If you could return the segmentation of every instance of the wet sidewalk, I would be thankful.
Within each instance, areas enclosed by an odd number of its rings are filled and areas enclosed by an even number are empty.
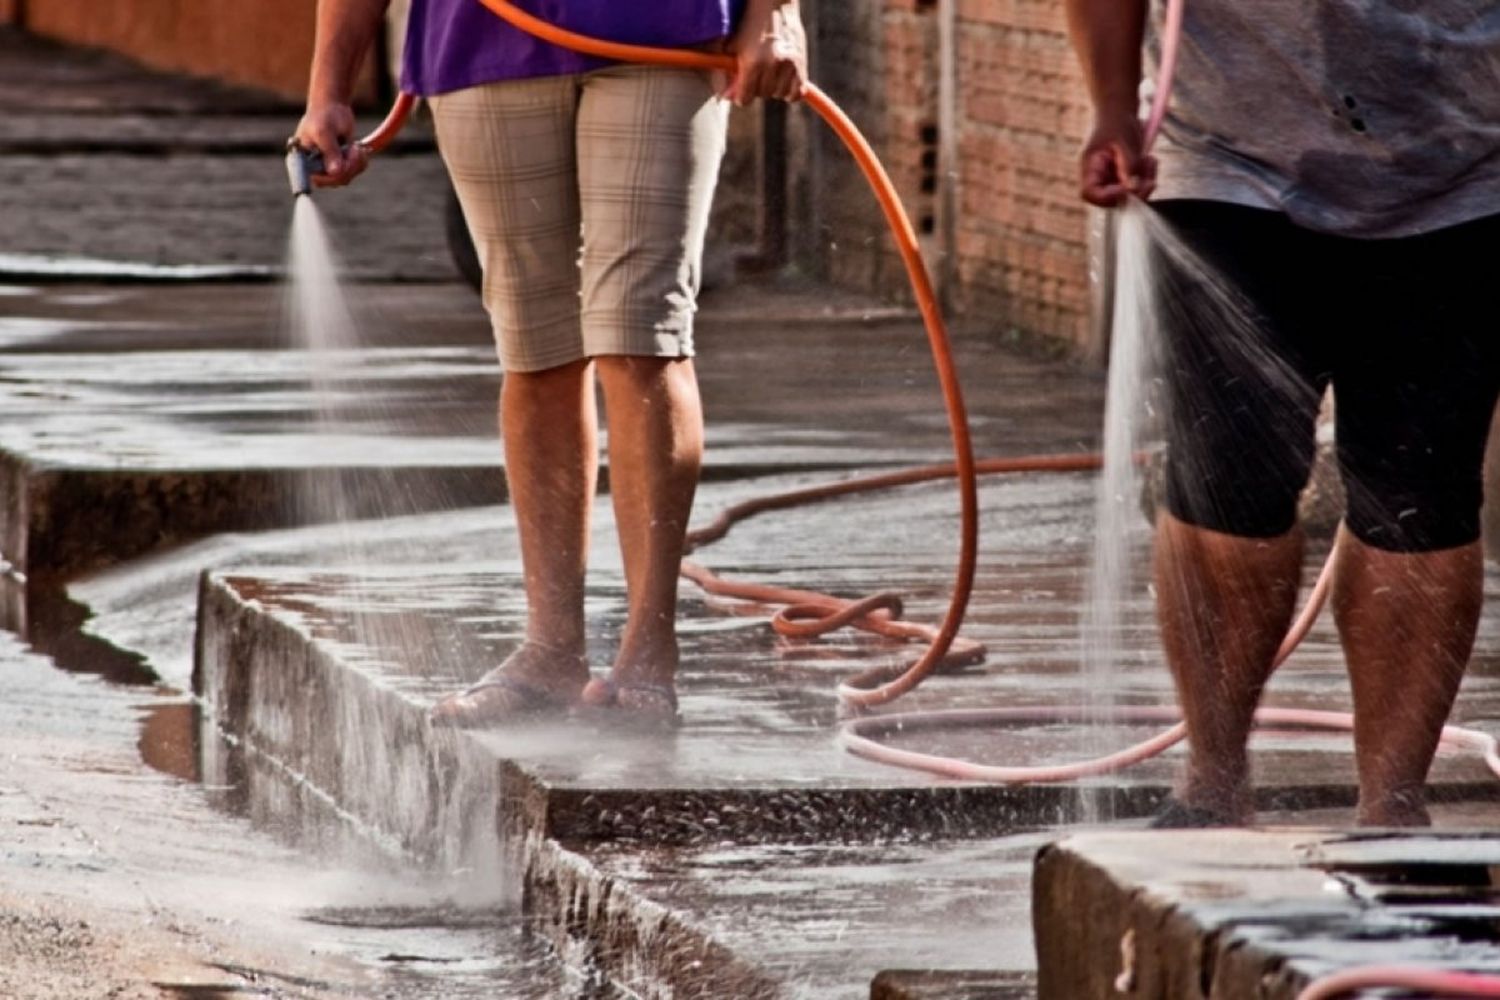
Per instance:
[[[1035,871],[1041,1000],[1110,995],[1292,1000],[1317,979],[1353,967],[1403,967],[1419,970],[1459,969],[1488,976],[1500,971],[1496,948],[1494,873],[1500,854],[1491,808],[1445,818],[1481,828],[1467,831],[1349,831],[1277,828],[1253,831],[1092,832],[1069,835],[1040,854]]]
[[[438,868],[476,868],[479,857],[505,856],[530,920],[567,956],[599,968],[643,995],[861,996],[882,969],[988,970],[1022,977],[1032,968],[1030,859],[1058,826],[1141,817],[1156,808],[1170,781],[1175,755],[1084,786],[968,786],[852,759],[834,743],[834,684],[854,670],[902,655],[888,646],[844,638],[827,648],[779,641],[761,619],[728,614],[688,588],[683,603],[682,728],[651,738],[585,720],[463,735],[430,728],[423,713],[438,695],[470,681],[521,640],[513,538],[496,532],[501,513],[477,511],[468,527],[450,518],[451,539],[437,543],[432,524],[411,526],[436,562],[354,575],[293,569],[215,573],[202,592],[199,671],[204,696],[233,737],[275,764],[251,785],[314,831],[327,826],[326,797],[340,804],[346,823]],[[1022,477],[986,486],[983,579],[966,632],[993,650],[983,669],[929,682],[899,709],[1099,703],[1077,654],[1092,483],[1077,477]],[[754,522],[701,556],[723,574],[828,588],[847,597],[883,588],[909,593],[914,618],[935,620],[945,591],[952,495],[937,487]],[[1255,741],[1260,805],[1271,820],[1315,809],[1321,822],[1349,822],[1353,769],[1345,735],[1269,734]],[[1150,729],[1049,724],[895,737],[898,744],[1000,763],[1063,763],[1135,742]],[[1132,637],[1108,683],[1105,703],[1167,704],[1172,694],[1151,638],[1144,580],[1127,610]],[[1272,683],[1271,704],[1345,708],[1340,655],[1325,625]],[[623,614],[623,583],[602,521],[589,603],[594,662],[605,663]],[[1432,778],[1439,799],[1494,802],[1493,778],[1474,759],[1443,757]],[[1463,718],[1494,718],[1496,645],[1491,629],[1461,702]],[[705,511],[806,476],[707,486]],[[289,806],[276,773],[295,773],[313,787]],[[502,557],[465,565],[463,552]],[[406,529],[387,525],[391,543]]]
[[[171,886],[163,911],[208,925],[213,903],[193,902],[195,880],[281,929],[384,967],[383,996],[1032,997],[1032,860],[1062,829],[1083,822],[1127,831],[1157,806],[1170,783],[1175,756],[1077,786],[972,785],[903,772],[849,756],[836,742],[835,685],[862,668],[898,665],[915,650],[844,635],[816,644],[775,637],[757,610],[682,591],[682,726],[670,733],[631,733],[597,717],[468,733],[433,728],[425,711],[443,693],[472,681],[521,641],[520,561],[496,436],[494,350],[475,296],[449,276],[440,232],[440,166],[418,133],[369,185],[316,202],[361,284],[361,346],[330,367],[288,344],[279,266],[290,215],[277,154],[287,106],[140,73],[103,57],[49,51],[0,34],[0,213],[20,221],[0,269],[0,548],[3,619],[32,645],[0,648],[0,663],[28,679],[7,702],[12,754],[50,761],[56,743],[87,731],[52,767],[0,790],[15,871],[78,861],[25,823],[46,802],[98,841],[117,814],[129,835],[93,864]],[[709,458],[694,521],[770,491],[948,459],[944,419],[923,335],[915,317],[794,278],[728,284],[705,296],[699,340]],[[1095,477],[1083,473],[994,477],[982,486],[982,560],[965,634],[988,647],[984,664],[916,691],[900,709],[1157,705],[1172,699],[1150,615],[1143,521],[1122,609],[1124,637],[1105,676],[1081,669]],[[756,518],[697,555],[727,576],[856,595],[901,592],[911,619],[935,622],[952,586],[958,500],[949,482],[862,496]],[[984,457],[1092,451],[1103,401],[1099,373],[968,335],[957,344],[978,450]],[[1264,733],[1255,743],[1264,819],[1338,826],[1351,820],[1352,762],[1344,735]],[[1059,763],[1139,740],[1151,730],[1128,724],[900,732],[890,738],[994,763]],[[484,912],[347,901],[307,878],[295,857],[377,860],[446,889],[461,886],[487,902]],[[597,670],[608,663],[624,617],[624,579],[605,497],[591,554],[588,651]],[[1272,704],[1325,709],[1348,705],[1336,642],[1322,623],[1272,684]],[[1474,760],[1444,756],[1432,775],[1443,822],[1482,822],[1496,797],[1494,781]],[[1455,721],[1490,724],[1500,713],[1500,632],[1491,613],[1483,628]],[[228,864],[275,872],[290,903],[268,906],[198,854],[222,838],[246,838]],[[374,991],[346,968],[298,971],[308,989],[295,995],[366,996]],[[151,710],[139,724],[116,718],[93,734],[87,712],[124,713],[139,692]],[[155,844],[152,815],[182,817],[182,840]],[[258,990],[252,978],[219,968],[221,993]],[[38,881],[0,872],[0,882],[36,894]],[[397,924],[422,922],[408,953]],[[294,995],[294,978],[252,995]]]
[[[196,617],[198,686],[212,714],[197,737],[204,782],[238,788],[238,810],[317,845],[358,842],[420,865],[504,883],[524,901],[526,918],[565,958],[642,991],[711,996],[727,982],[742,995],[863,996],[882,970],[987,970],[1024,996],[1030,972],[1029,864],[1050,829],[1092,817],[1138,818],[1155,807],[1170,780],[1170,758],[1090,787],[971,787],[891,770],[850,757],[833,743],[835,683],[856,669],[902,659],[906,651],[847,637],[826,647],[778,641],[760,618],[736,615],[684,588],[683,728],[664,739],[643,739],[586,721],[471,735],[431,730],[423,715],[436,696],[479,675],[519,641],[521,613],[514,529],[504,506],[470,506],[437,485],[429,512],[308,528],[206,537],[71,583],[69,593],[97,613],[91,631],[149,654],[168,684],[188,686]],[[265,291],[219,287],[131,299],[119,289],[39,289],[24,295],[50,323],[4,363],[22,398],[66,398],[71,407],[38,413],[18,404],[13,453],[42,466],[68,455],[84,481],[115,474],[112,450],[87,446],[129,434],[156,447],[131,473],[149,481],[206,481],[321,447],[320,469],[351,430],[364,436],[350,453],[400,455],[386,429],[319,425],[297,354],[268,342],[253,302],[272,315]],[[917,328],[910,318],[851,303],[832,308],[821,291],[745,286],[708,300],[702,323],[712,462],[697,520],[744,498],[896,464],[941,460],[944,434]],[[1040,706],[1093,701],[1098,681],[1079,672],[1080,612],[1091,541],[1092,475],[997,477],[983,487],[983,562],[967,633],[992,650],[983,669],[931,682],[901,707]],[[725,575],[824,588],[846,596],[890,588],[907,593],[912,617],[936,621],[950,584],[956,504],[951,485],[939,483],[751,520],[700,557]],[[434,408],[433,361],[388,366],[383,408],[437,442],[419,452],[473,447],[497,476],[483,326],[465,289],[374,287],[360,291],[439,350],[465,351],[476,380],[460,405]],[[967,341],[960,345],[985,454],[1087,450],[1100,403],[1096,375]],[[1268,811],[1348,806],[1351,769],[1343,737],[1268,737],[1257,752]],[[902,744],[1004,762],[1054,763],[1125,744],[1146,731],[1045,725],[900,737]],[[1122,703],[1162,704],[1171,694],[1156,657],[1146,581],[1137,579],[1125,614],[1130,636],[1107,695]],[[1339,708],[1345,699],[1339,655],[1321,628],[1272,688],[1277,704]],[[623,614],[623,579],[607,514],[601,509],[588,603],[595,663],[605,663]],[[1493,630],[1488,630],[1462,706],[1467,717],[1494,716]],[[1435,782],[1448,798],[1489,797],[1490,781],[1471,761],[1442,760]],[[402,358],[413,349],[377,321],[369,356]],[[214,295],[232,296],[243,314],[226,309],[198,342],[193,324]],[[240,371],[252,356],[270,389]],[[808,362],[791,371],[774,360],[797,353]],[[103,521],[88,537],[123,538]]]

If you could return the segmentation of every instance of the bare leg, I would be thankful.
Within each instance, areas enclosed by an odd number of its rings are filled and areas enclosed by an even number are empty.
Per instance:
[[[540,372],[506,374],[502,389],[500,414],[508,483],[518,522],[528,609],[527,639],[569,653],[582,654],[585,641],[583,603],[591,508],[597,480],[597,417],[593,391],[593,372],[587,360]]]
[[[1242,823],[1253,819],[1247,749],[1255,709],[1271,671],[1274,656],[1294,613],[1302,560],[1302,537],[1298,529],[1273,539],[1243,538],[1195,527],[1164,513],[1159,517],[1155,545],[1155,573],[1160,630],[1188,730],[1188,763],[1180,797],[1185,804]]]
[[[597,358],[609,429],[610,485],[628,586],[628,618],[611,676],[615,683],[672,686],[677,666],[676,609],[679,567],[703,454],[702,410],[692,360],[612,356]]]
[[[1356,711],[1355,741],[1360,790],[1358,820],[1362,825],[1429,826],[1423,790],[1441,730],[1451,710],[1474,642],[1482,601],[1483,558],[1480,543],[1426,553],[1396,553],[1369,547],[1341,528],[1332,603],[1348,663]]]
[[[498,721],[528,707],[527,690],[556,703],[574,702],[587,681],[583,601],[591,506],[597,479],[597,421],[592,364],[584,360],[544,371],[505,374],[501,391],[500,418],[510,496],[518,523],[527,607],[526,644],[480,683],[498,678],[517,687],[491,686],[449,696],[434,706],[434,719],[472,726]]]

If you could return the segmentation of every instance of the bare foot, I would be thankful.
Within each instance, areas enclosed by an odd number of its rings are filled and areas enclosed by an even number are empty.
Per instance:
[[[520,717],[532,717],[561,713],[577,702],[588,678],[587,661],[581,656],[557,650],[528,640],[503,661],[466,690],[448,695],[435,704],[428,715],[434,723],[465,727],[481,727]]]

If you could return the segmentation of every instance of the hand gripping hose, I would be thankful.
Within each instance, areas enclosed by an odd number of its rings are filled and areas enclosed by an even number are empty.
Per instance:
[[[976,462],[950,342],[913,227],[884,168],[857,128],[823,91],[809,83],[804,98],[848,148],[873,191],[893,235],[923,321],[943,395],[954,452],[954,463],[846,481],[748,501],[723,512],[713,524],[688,534],[689,552],[725,535],[735,522],[762,512],[829,500],[842,495],[952,477],[957,480],[961,506],[960,551],[949,607],[938,629],[899,620],[900,598],[885,593],[853,601],[819,593],[724,580],[686,559],[681,573],[712,594],[784,606],[772,622],[782,634],[807,636],[850,625],[891,637],[927,641],[928,649],[893,680],[868,673],[838,686],[842,703],[859,710],[890,702],[913,690],[937,669],[983,659],[983,647],[957,636],[971,595],[977,558],[978,530],[977,474],[986,473],[1092,470],[1102,464],[1098,455],[1055,455]],[[1055,767],[996,767],[897,750],[870,740],[869,733],[969,725],[1081,718],[1081,709],[1064,707],[916,713],[857,718],[842,725],[839,739],[848,750],[875,760],[958,779],[997,782],[1063,781],[1117,770],[1165,750],[1184,737],[1182,722],[1147,741],[1099,760]],[[732,72],[737,65],[733,56],[626,44],[587,37],[552,25],[503,0],[477,1],[515,27],[556,45],[610,60]],[[1500,978],[1395,966],[1373,966],[1332,975],[1309,986],[1297,1000],[1331,1000],[1365,988],[1392,987],[1426,990],[1437,996],[1500,997]],[[1158,80],[1143,139],[1148,150],[1158,134],[1169,102],[1183,22],[1184,0],[1168,0]],[[1275,663],[1281,664],[1307,634],[1327,597],[1335,554],[1331,552],[1307,603],[1278,650]],[[1348,713],[1262,709],[1255,716],[1262,724],[1351,730]],[[1442,731],[1442,743],[1480,751],[1491,770],[1500,776],[1500,751],[1493,736],[1449,725]],[[382,150],[401,128],[415,101],[402,93],[382,125],[361,141],[372,153]],[[1124,719],[1170,722],[1181,718],[1174,708],[1133,708],[1119,714]]]

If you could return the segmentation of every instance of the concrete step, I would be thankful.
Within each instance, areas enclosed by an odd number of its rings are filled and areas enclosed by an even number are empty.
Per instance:
[[[881,969],[985,969],[1023,973],[1031,967],[1024,870],[1040,841],[1032,831],[1111,815],[1118,823],[1153,811],[1169,785],[1175,763],[1162,760],[1087,786],[969,786],[885,768],[847,756],[830,738],[837,715],[829,693],[839,676],[898,651],[862,640],[836,640],[834,651],[781,642],[762,625],[684,595],[681,728],[649,736],[592,719],[522,723],[471,734],[432,729],[424,713],[436,698],[471,681],[518,643],[525,615],[518,574],[510,528],[472,521],[426,535],[426,563],[338,572],[292,567],[212,574],[203,581],[196,685],[210,713],[244,750],[266,761],[263,815],[318,829],[327,810],[418,861],[502,878],[523,899],[529,921],[565,955],[647,995],[864,996]],[[1067,647],[1087,545],[1067,532],[1091,501],[1088,481],[1062,478],[987,483],[983,505],[1000,522],[1027,521],[1026,531],[994,530],[969,628],[993,650],[985,670],[932,682],[911,699],[914,708],[1044,704],[1076,700],[1085,684]],[[929,621],[940,610],[951,495],[937,486],[752,522],[702,555],[723,573],[829,586],[850,594],[891,587],[917,595],[911,614]],[[1261,736],[1256,756],[1263,808],[1329,808],[1353,801],[1346,736]],[[1120,744],[1133,730],[1046,725],[895,736],[904,745],[999,761],[1059,762]],[[600,515],[587,602],[594,662],[604,662],[624,613],[624,582],[607,523]],[[1130,642],[1110,683],[1126,701],[1170,700],[1170,681],[1148,651],[1150,602],[1142,588],[1123,611]],[[1277,681],[1280,699],[1331,708],[1342,698],[1336,641],[1323,625]],[[1493,793],[1493,780],[1470,760],[1443,758],[1433,776],[1444,794],[1477,798]],[[704,513],[795,478],[705,485]],[[1472,679],[1464,711],[1482,716],[1495,707],[1494,680],[1485,669]],[[902,523],[902,549],[861,525]],[[719,995],[702,983],[731,984]]]
[[[1119,996],[1157,1000],[1290,1000],[1319,976],[1360,966],[1393,964],[1500,974],[1500,950],[1495,949],[1500,837],[1492,832],[1430,832],[1269,828],[1257,830],[1074,833],[1041,853],[1036,862],[1034,900],[1040,1000]]]
[[[1034,1000],[1036,987],[1033,973],[1006,973],[975,971],[892,971],[880,973],[872,985],[871,1000]]]

